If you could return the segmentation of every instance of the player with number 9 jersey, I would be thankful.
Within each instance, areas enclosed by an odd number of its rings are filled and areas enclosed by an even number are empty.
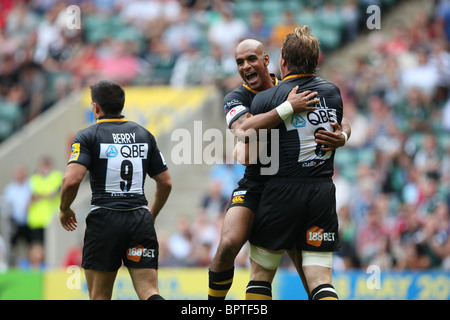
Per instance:
[[[163,299],[159,294],[157,273],[159,248],[154,222],[169,196],[172,187],[170,175],[163,157],[158,148],[155,138],[148,130],[136,123],[127,120],[122,113],[125,101],[125,92],[117,83],[107,80],[102,80],[91,86],[92,111],[97,122],[93,125],[78,132],[73,141],[71,155],[68,162],[61,187],[60,217],[61,225],[68,231],[74,231],[77,227],[76,215],[71,207],[85,174],[89,171],[92,194],[91,201],[91,211],[87,216],[83,243],[82,266],[85,270],[86,281],[91,299],[111,299],[116,272],[124,264],[128,269],[139,299]],[[144,191],[145,178],[147,174],[157,183],[152,203],[149,207]]]
[[[72,153],[69,163],[75,162],[86,166],[90,172],[90,181],[92,192],[91,204],[93,208],[102,207],[121,209],[127,209],[148,206],[144,191],[145,178],[147,174],[151,177],[168,169],[154,137],[148,130],[136,123],[126,120],[123,115],[119,116],[104,116],[99,118],[96,124],[78,132],[72,145]]]

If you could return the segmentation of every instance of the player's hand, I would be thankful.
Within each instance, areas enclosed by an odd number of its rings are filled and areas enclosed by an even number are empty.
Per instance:
[[[63,228],[68,231],[74,231],[77,227],[77,220],[74,212],[70,207],[69,209],[62,211],[61,209],[60,214],[60,221]]]
[[[340,125],[335,121],[330,123],[336,131],[332,132],[325,130],[319,130],[315,135],[315,142],[325,146],[320,149],[325,152],[333,150],[345,145],[345,138],[342,133],[342,129]]]
[[[295,86],[291,91],[288,96],[287,100],[291,103],[294,113],[300,113],[306,111],[313,111],[317,109],[315,106],[319,102],[319,98],[314,98],[319,94],[316,92],[312,92],[309,90],[304,91],[300,93],[297,93],[299,86]]]

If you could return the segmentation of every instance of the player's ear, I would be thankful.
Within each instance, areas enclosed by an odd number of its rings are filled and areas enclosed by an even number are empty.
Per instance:
[[[100,112],[100,108],[98,104],[94,102],[92,104],[92,111],[94,115],[95,118],[97,118]]]
[[[268,54],[265,54],[264,57],[264,63],[267,68],[270,63],[270,58]]]
[[[286,61],[281,55],[280,60],[280,66],[285,67],[286,67]]]

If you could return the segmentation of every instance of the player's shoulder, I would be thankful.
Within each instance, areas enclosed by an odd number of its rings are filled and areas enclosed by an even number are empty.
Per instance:
[[[252,100],[256,93],[253,93],[243,85],[242,85],[237,88],[226,94],[224,98],[224,104],[226,108],[229,108],[238,105],[250,106]]]
[[[338,86],[334,83],[321,77],[317,76],[315,76],[313,80],[315,85],[323,87],[329,90],[334,90],[340,93],[340,90]]]
[[[98,129],[98,123],[96,123],[89,126],[78,131],[76,135],[79,138],[86,138],[94,136],[96,132]]]

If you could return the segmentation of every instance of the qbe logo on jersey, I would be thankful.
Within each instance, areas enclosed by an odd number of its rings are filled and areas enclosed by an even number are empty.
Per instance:
[[[284,121],[287,131],[297,131],[299,138],[300,144],[298,162],[303,163],[303,167],[314,166],[317,162],[317,160],[323,161],[331,157],[333,151],[324,152],[320,150],[322,146],[317,144],[315,141],[315,133],[320,130],[334,131],[334,129],[331,125],[331,122],[337,121],[336,110],[329,108],[319,108],[314,111],[308,111],[301,113],[294,113]]]
[[[115,194],[132,193],[143,193],[143,180],[144,176],[143,167],[143,160],[147,159],[148,149],[148,143],[114,144],[102,143],[100,146],[100,152],[99,159],[107,159],[107,169],[105,187],[105,191]]]

